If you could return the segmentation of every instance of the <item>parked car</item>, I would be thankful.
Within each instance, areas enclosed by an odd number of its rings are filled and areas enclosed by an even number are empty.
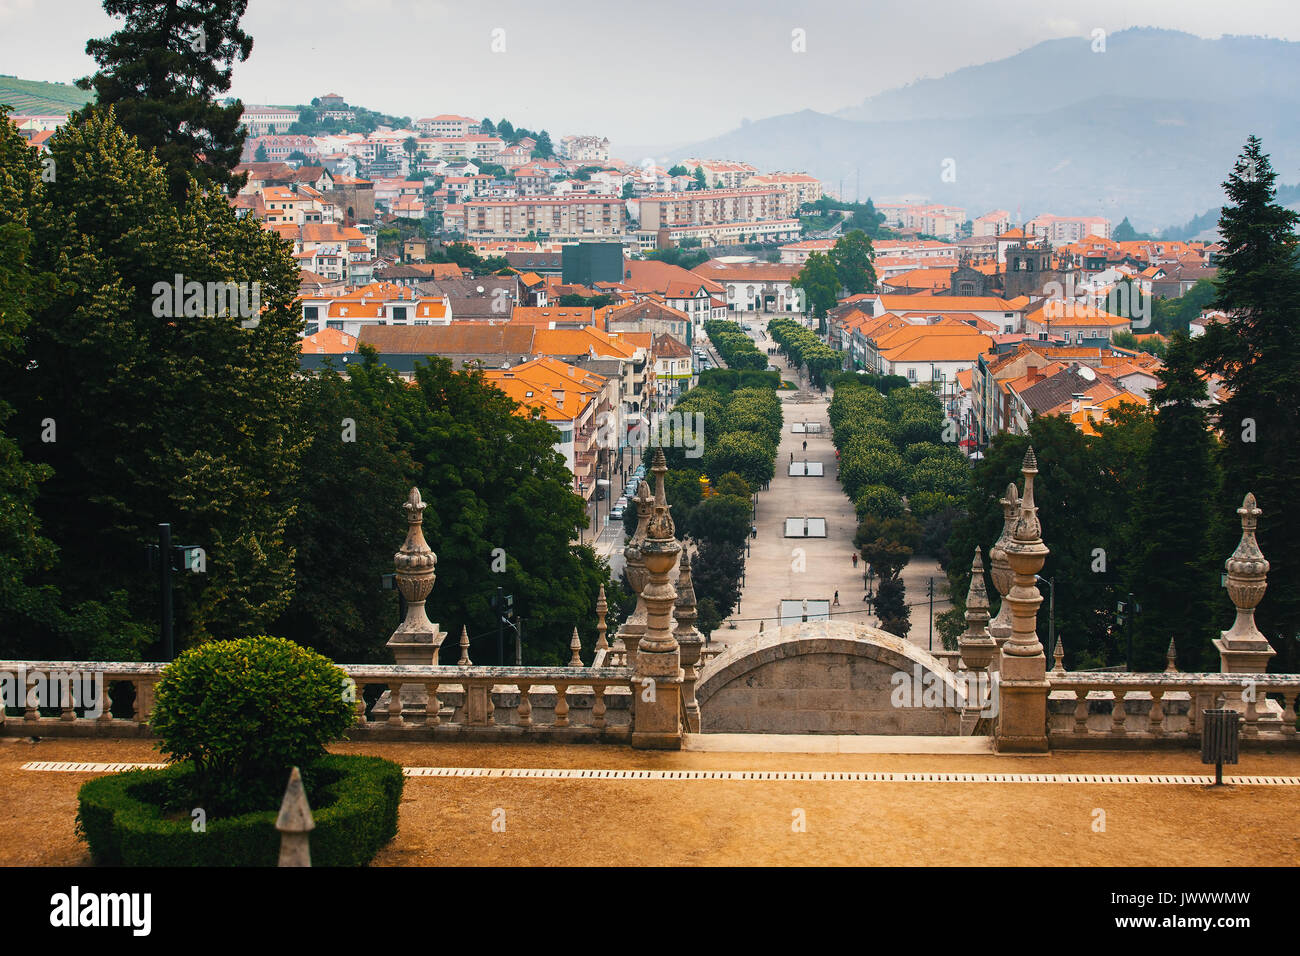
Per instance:
[[[624,516],[626,508],[624,501],[621,499],[611,510],[609,516],[613,520],[621,520]]]

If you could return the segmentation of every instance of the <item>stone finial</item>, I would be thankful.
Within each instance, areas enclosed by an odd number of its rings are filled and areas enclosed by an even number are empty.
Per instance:
[[[581,644],[577,627],[575,625],[570,642],[571,658],[568,665],[570,667],[582,667],[583,663],[581,657]]]
[[[1165,673],[1178,673],[1176,658],[1176,651],[1175,640],[1171,636],[1166,655],[1166,664]]]
[[[643,479],[639,484],[634,500],[638,516],[638,524],[625,549],[627,579],[637,598],[635,607],[618,631],[617,636],[623,643],[628,664],[635,664],[638,643],[645,631],[648,612],[643,593],[648,578],[643,551],[649,532],[649,526],[654,507],[654,498],[647,483]]]
[[[403,643],[435,643],[437,627],[426,616],[425,601],[434,586],[437,557],[427,543],[422,532],[422,513],[426,506],[417,488],[412,487],[402,509],[406,513],[408,526],[406,539],[394,558],[396,584],[407,605],[406,616],[392,637],[396,640],[400,634]]]
[[[968,629],[959,638],[961,661],[969,671],[980,670],[988,668],[998,647],[986,628],[990,617],[981,549],[976,547],[971,566],[971,580],[967,596],[965,617]]]
[[[690,551],[683,549],[680,561],[680,571],[677,582],[677,596],[674,606],[674,616],[679,643],[684,635],[693,634],[695,622],[698,618],[697,603],[693,584],[691,567],[692,561]]]
[[[606,619],[608,604],[603,584],[599,588],[596,606],[598,639],[595,645],[595,649],[600,650],[610,648],[606,638],[607,626]]]
[[[989,630],[996,643],[1000,646],[1011,636],[1011,617],[1010,606],[1005,600],[1013,582],[1013,574],[1005,552],[1005,546],[1012,539],[1020,506],[1017,486],[1013,483],[1008,483],[1005,496],[1000,501],[1003,510],[1004,522],[1001,534],[990,550],[990,570],[994,586],[1001,599],[997,616],[990,622]]]
[[[278,863],[279,867],[310,867],[309,833],[315,825],[298,766],[293,766],[275,825],[282,836]]]
[[[1053,652],[1054,665],[1052,669],[1052,673],[1062,674],[1066,672],[1064,662],[1063,639],[1058,635],[1056,641],[1056,645]]]
[[[472,664],[469,655],[469,639],[467,626],[463,626],[459,644],[460,648],[460,656],[457,662],[458,666],[471,666]]]
[[[673,634],[671,616],[678,592],[670,579],[670,573],[683,549],[675,538],[675,527],[664,491],[664,475],[667,469],[663,452],[660,447],[656,452],[651,470],[655,473],[656,493],[652,514],[647,524],[647,537],[640,550],[647,573],[647,582],[641,594],[647,608],[646,630],[639,644],[638,675],[643,665],[649,667],[648,676],[680,675],[680,658],[678,642]]]
[[[1032,445],[1026,453],[1022,467],[1026,484],[1012,538],[1003,547],[1015,578],[1005,600],[1011,605],[1012,635],[1003,646],[1003,653],[1014,657],[1042,657],[1044,649],[1036,633],[1036,613],[1043,600],[1034,579],[1050,552],[1041,540],[1041,527],[1034,499],[1034,477],[1038,471]]]
[[[1242,535],[1234,552],[1225,562],[1227,591],[1236,609],[1236,617],[1230,630],[1221,633],[1221,637],[1213,642],[1221,654],[1221,670],[1226,673],[1261,673],[1266,670],[1268,661],[1276,653],[1255,623],[1254,614],[1267,589],[1267,574],[1271,566],[1258,547],[1255,533],[1261,512],[1252,493],[1247,493],[1237,512],[1241,519]]]

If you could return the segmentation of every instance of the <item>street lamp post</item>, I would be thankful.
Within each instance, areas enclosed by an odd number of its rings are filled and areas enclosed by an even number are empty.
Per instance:
[[[1056,641],[1055,636],[1054,591],[1054,578],[1045,578],[1040,575],[1035,575],[1035,580],[1039,582],[1044,582],[1048,584],[1049,588],[1049,639],[1048,646],[1045,657],[1051,659],[1054,654]]]

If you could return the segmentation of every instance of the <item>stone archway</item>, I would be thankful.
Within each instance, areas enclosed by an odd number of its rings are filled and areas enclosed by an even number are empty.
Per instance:
[[[701,733],[960,735],[960,711],[965,702],[965,685],[944,663],[925,650],[877,628],[847,622],[823,621],[796,624],[759,634],[732,646],[709,663],[695,691],[701,710]],[[939,706],[923,706],[919,685],[931,690],[925,699],[943,703]]]

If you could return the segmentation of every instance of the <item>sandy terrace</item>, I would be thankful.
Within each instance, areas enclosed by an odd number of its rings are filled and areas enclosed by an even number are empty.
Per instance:
[[[397,839],[378,858],[379,865],[666,865],[805,864],[1178,866],[1183,865],[1293,865],[1300,856],[1300,786],[1241,786],[1212,791],[1199,786],[805,781],[672,781],[408,778]],[[384,756],[410,766],[628,769],[855,770],[1063,773],[1203,773],[1197,752],[1055,754],[1047,757],[681,753],[648,753],[610,746],[354,743],[336,750]],[[27,760],[154,761],[160,759],[148,741],[0,740],[0,865],[88,865],[88,857],[73,833],[77,788],[90,774],[21,771]],[[1233,775],[1299,775],[1300,754],[1244,754]],[[804,812],[806,832],[793,832],[796,809]],[[1105,832],[1094,832],[1095,810],[1105,811]],[[498,810],[504,810],[505,833],[492,830]]]

